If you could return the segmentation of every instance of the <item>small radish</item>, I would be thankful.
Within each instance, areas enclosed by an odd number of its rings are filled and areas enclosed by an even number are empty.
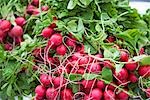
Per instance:
[[[107,40],[108,38],[108,42],[112,43],[113,42],[116,40],[114,36],[108,36]]]
[[[96,86],[97,88],[102,90],[103,89],[105,88],[105,83],[103,81],[99,80],[98,80],[96,84]]]
[[[40,11],[40,10],[36,8],[37,9],[33,9],[33,13],[32,14],[36,16],[39,15]]]
[[[3,32],[0,28],[0,42],[3,42],[5,36],[6,36],[5,32]]]
[[[57,28],[56,23],[52,23],[52,25],[51,23],[49,27],[52,28],[56,28],[56,26]]]
[[[138,65],[139,64],[133,61],[129,61],[129,63],[125,64],[125,68],[130,71],[132,71],[136,70],[136,69]]]
[[[129,58],[129,54],[125,51],[120,51],[120,61],[125,62],[127,62]]]
[[[49,75],[45,74],[41,74],[40,77],[40,82],[45,86],[49,86],[52,81],[52,77]]]
[[[23,27],[26,22],[25,18],[23,17],[17,17],[15,20],[16,24],[22,27],[22,25]]]
[[[32,3],[31,4],[37,7],[39,6],[39,0],[32,0]]]
[[[147,88],[146,91],[146,95],[149,99],[150,97],[150,88]]]
[[[107,60],[103,62],[103,66],[111,69],[114,69],[114,64],[108,60]]]
[[[43,100],[44,98],[45,97],[41,97],[36,95],[34,99],[35,100]]]
[[[56,100],[58,93],[55,88],[48,88],[46,92],[46,96],[47,100]]]
[[[140,66],[138,70],[138,74],[141,76],[144,76],[145,78],[150,77],[150,65],[146,65],[148,66]]]
[[[89,60],[87,57],[81,57],[81,59],[79,61],[79,65],[83,65],[88,64]]]
[[[83,67],[79,68],[77,71],[77,74],[82,74],[83,76],[85,69],[86,68],[81,68]]]
[[[35,94],[36,92],[37,96],[42,97],[44,97],[46,92],[46,88],[44,86],[40,85],[38,85],[35,89]]]
[[[72,47],[76,47],[76,45],[75,40],[74,40],[70,38],[69,37],[66,41],[66,45]]]
[[[92,90],[91,93],[90,98],[91,96],[92,100],[101,100],[101,99],[103,95],[102,91],[100,89],[96,88]]]
[[[71,89],[65,89],[61,91],[61,100],[73,100],[73,94]]]
[[[61,86],[62,88],[63,86],[66,82],[66,80],[62,77],[55,77],[53,80],[54,87],[56,88]]]
[[[62,42],[62,35],[58,33],[56,33],[52,35],[49,40],[53,45],[57,46],[61,44]]]
[[[78,44],[76,47],[76,52],[84,53],[84,45],[82,44]]]
[[[62,44],[56,48],[56,53],[63,56],[64,55],[66,54],[67,50],[67,48]]]
[[[103,99],[104,97],[104,100],[115,100],[115,96],[116,97],[114,92],[111,90],[105,90],[104,93],[103,97],[104,95]]]
[[[103,58],[103,54],[99,54],[101,53],[94,55],[99,58]]]
[[[108,84],[108,89],[114,91],[116,87],[112,86],[114,85],[110,85],[113,84],[115,85],[115,83],[113,82],[110,83],[112,84]]]
[[[3,20],[0,24],[0,29],[4,32],[5,32],[9,31],[11,27],[11,23],[9,21],[5,20]]]
[[[141,55],[145,53],[145,49],[144,48],[140,48],[139,54]]]
[[[11,30],[9,34],[9,36],[13,38],[14,37],[21,37],[23,35],[23,31],[22,27],[18,26],[14,26]]]
[[[48,11],[49,7],[47,6],[42,6],[41,9],[43,11]]]
[[[129,76],[129,81],[133,82],[131,83],[136,83],[138,80],[137,76],[133,73],[130,73]]]
[[[12,44],[8,43],[4,44],[4,49],[7,51],[11,51],[13,48]]]
[[[88,68],[88,72],[99,74],[102,70],[102,66],[101,68],[100,64],[96,63],[93,63],[89,65]]]
[[[124,80],[128,78],[128,71],[124,68],[122,68],[118,74],[115,70],[114,76],[115,75],[119,80]]]
[[[26,10],[28,14],[32,15],[33,13],[33,11],[36,7],[30,4],[30,5],[27,6]]]
[[[93,86],[95,86],[94,80],[82,80],[81,84],[85,87],[83,88],[88,88],[89,89]]]
[[[123,91],[122,91],[118,93],[117,96],[118,100],[128,100],[129,99],[129,95],[127,94]]]
[[[42,30],[42,34],[41,35],[45,38],[50,38],[54,31],[52,28],[47,27]]]
[[[128,86],[128,82],[125,78],[124,80],[117,81],[117,85]]]
[[[81,53],[77,52],[76,51],[73,55],[72,53],[72,57],[71,57],[73,61],[76,61],[77,60],[82,56]]]

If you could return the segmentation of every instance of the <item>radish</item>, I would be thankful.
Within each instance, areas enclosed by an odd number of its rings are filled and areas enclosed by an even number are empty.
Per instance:
[[[108,60],[107,60],[103,62],[103,66],[111,69],[114,69],[114,64]]]
[[[83,76],[85,69],[81,67],[81,69],[80,67],[77,71],[77,74],[82,74]]]
[[[11,51],[13,48],[12,44],[8,43],[4,44],[4,49],[7,51]]]
[[[150,65],[146,65],[148,66],[140,66],[138,70],[138,74],[141,76],[144,76],[145,78],[150,77]]]
[[[103,81],[99,80],[98,80],[96,84],[96,86],[97,88],[102,90],[103,89],[105,88],[105,83]]]
[[[46,92],[46,96],[47,100],[56,100],[58,93],[55,89],[56,88],[48,88]]]
[[[102,66],[101,68],[100,64],[96,63],[93,63],[89,65],[88,68],[88,72],[99,74],[102,70]]]
[[[42,32],[42,36],[45,38],[51,38],[49,37],[53,34],[54,30],[51,28],[47,27],[43,29]]]
[[[54,87],[56,88],[62,86],[66,83],[66,80],[62,77],[55,77],[53,80]]]
[[[81,53],[77,52],[76,51],[73,55],[72,53],[72,57],[71,57],[73,61],[79,60],[78,59],[81,57]]]
[[[81,57],[81,59],[79,61],[79,65],[83,65],[88,64],[89,60],[87,57]]]
[[[1,43],[6,35],[5,32],[3,32],[0,28],[0,41]]]
[[[99,54],[94,55],[99,58],[103,58],[103,55],[99,53]]]
[[[73,94],[71,89],[65,89],[61,91],[61,100],[73,100]]]
[[[9,34],[9,36],[13,38],[16,37],[21,37],[23,34],[23,29],[19,26],[14,26],[11,30]]]
[[[128,82],[125,78],[124,80],[117,81],[117,85],[128,86]]]
[[[49,86],[52,81],[52,77],[49,75],[45,74],[41,74],[40,77],[40,82],[45,86]]]
[[[43,100],[44,98],[45,97],[41,97],[36,95],[34,99],[35,100]]]
[[[62,42],[62,35],[58,33],[56,33],[52,35],[49,40],[53,45],[57,46],[61,44]]]
[[[84,45],[82,44],[78,44],[76,47],[76,52],[84,53]]]
[[[17,17],[15,20],[16,24],[22,27],[26,22],[25,18],[21,17]]]
[[[150,97],[150,88],[147,88],[146,91],[146,95],[149,99]]]
[[[131,83],[136,83],[138,80],[137,76],[133,73],[130,73],[129,76],[129,81],[133,82]]]
[[[44,86],[40,85],[38,85],[35,89],[35,94],[36,92],[37,96],[42,97],[44,97],[46,92],[46,88]]]
[[[43,11],[48,11],[49,7],[47,6],[42,6],[41,9]]]
[[[104,93],[103,97],[104,95],[103,99],[104,97],[104,100],[115,100],[115,96],[116,97],[113,91],[111,90],[105,90]]]
[[[56,48],[56,53],[63,56],[64,55],[66,54],[67,50],[67,48],[62,44]]]
[[[129,63],[125,64],[125,68],[130,71],[132,71],[136,70],[136,69],[138,65],[137,63],[133,61],[129,61]]]
[[[30,4],[31,5],[28,5],[26,9],[28,14],[32,15],[33,14],[33,10],[37,7],[34,7],[34,6]]]
[[[32,3],[31,4],[37,7],[39,6],[39,0],[32,0]]]
[[[95,86],[94,80],[82,80],[81,84],[85,87],[84,88],[92,89],[90,88],[93,86]]]
[[[128,71],[124,68],[122,68],[118,74],[115,70],[114,76],[115,75],[119,80],[124,80],[128,78]]]
[[[141,55],[145,53],[145,49],[144,48],[140,48],[139,54]]]
[[[49,27],[52,28],[56,28],[56,26],[57,28],[56,23],[51,23]]]
[[[0,24],[0,29],[4,32],[5,32],[9,31],[11,27],[11,23],[9,21],[5,20],[3,20]]]
[[[113,42],[116,40],[114,36],[108,36],[107,40],[108,38],[108,42],[112,43]]]
[[[118,100],[128,100],[129,99],[129,95],[122,91],[118,93],[117,96]]]
[[[109,90],[110,90],[114,91],[116,87],[115,87],[112,85],[110,84],[116,84],[114,82],[110,82],[112,83],[107,85]]]
[[[127,62],[129,58],[129,54],[125,51],[120,51],[120,61],[125,62]]]
[[[102,91],[100,89],[96,88],[92,90],[91,93],[90,98],[91,96],[92,100],[101,100],[101,99],[103,95]]]
[[[66,45],[72,47],[76,47],[76,42],[75,44],[76,41],[70,38],[69,37],[66,41]]]

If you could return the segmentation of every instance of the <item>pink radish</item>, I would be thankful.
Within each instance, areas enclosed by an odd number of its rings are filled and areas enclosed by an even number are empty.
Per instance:
[[[23,29],[19,26],[14,26],[11,30],[9,34],[9,36],[13,38],[16,37],[21,37],[23,34]]]
[[[138,65],[137,63],[133,61],[129,61],[129,63],[125,64],[126,69],[130,71],[132,71],[136,70],[136,69]]]
[[[129,95],[122,91],[118,93],[117,96],[118,100],[128,100],[129,99]]]
[[[48,11],[49,7],[47,6],[42,6],[41,9],[43,11]]]
[[[3,20],[0,24],[0,29],[4,32],[5,32],[9,31],[11,27],[11,23],[9,21],[5,20]]]
[[[104,95],[104,100],[115,100],[115,96],[116,97],[113,91],[111,90],[105,90],[104,93],[103,97]]]
[[[22,25],[23,27],[26,22],[25,18],[23,17],[17,17],[15,20],[16,24],[22,27]]]
[[[137,76],[133,73],[130,73],[129,76],[129,81],[133,82],[131,83],[136,83],[138,80]]]
[[[51,38],[49,37],[53,34],[54,30],[51,28],[47,27],[43,29],[42,32],[42,36],[45,38]]]
[[[149,99],[150,98],[150,87],[146,89],[146,95]]]
[[[96,63],[93,63],[89,65],[88,68],[88,72],[99,74],[102,70],[102,66],[101,68],[100,64]]]
[[[56,33],[52,35],[49,40],[53,45],[57,46],[61,44],[62,42],[62,35],[58,33]]]
[[[138,70],[138,74],[141,76],[144,76],[145,78],[150,77],[150,65],[146,65],[148,66],[140,66]]]
[[[56,88],[62,86],[66,83],[66,80],[62,77],[55,77],[53,80],[54,87]]]
[[[79,65],[83,65],[88,64],[89,60],[87,57],[81,57],[81,59],[79,61]]]
[[[33,11],[36,7],[30,4],[30,5],[27,6],[27,13],[31,15],[33,14]]]
[[[112,43],[113,42],[116,40],[114,36],[108,36],[107,40],[108,38],[108,42]]]
[[[71,89],[65,89],[61,91],[61,100],[73,100],[73,94]]]
[[[56,100],[58,93],[55,88],[48,88],[46,92],[46,96],[47,100]]]
[[[11,51],[13,49],[12,44],[8,43],[4,44],[4,49],[7,51]]]
[[[49,86],[52,81],[52,77],[49,75],[45,74],[41,74],[40,77],[40,82],[45,86]]]
[[[82,68],[82,67],[78,69],[77,74],[82,74],[83,76],[85,69],[86,68]]]
[[[37,7],[39,6],[39,0],[32,0],[32,3],[31,4]]]
[[[114,64],[108,60],[107,60],[103,62],[103,66],[111,69],[114,69]]]
[[[103,89],[105,88],[105,83],[103,81],[99,80],[98,80],[96,84],[96,86],[97,88],[102,90]]]
[[[76,45],[75,40],[74,40],[70,38],[69,37],[66,41],[66,45],[72,47],[76,47]]]
[[[112,85],[110,85],[113,84],[115,85],[115,82],[110,82],[112,83],[110,84],[108,84],[108,89],[114,91],[115,89],[116,88]]]
[[[100,89],[96,88],[92,90],[91,93],[90,97],[94,100],[101,100],[101,99],[103,95],[102,91]]]
[[[46,88],[44,86],[40,85],[38,85],[35,89],[35,94],[36,92],[37,96],[42,97],[44,97],[46,92]]]
[[[59,46],[56,48],[56,53],[60,55],[65,55],[67,51],[67,49],[63,44]]]
[[[95,86],[94,80],[82,80],[81,84],[85,87],[84,88],[92,89],[90,88],[93,86]]]
[[[125,51],[120,51],[120,61],[125,62],[127,62],[129,58],[129,54]]]
[[[118,73],[115,71],[114,75],[120,80],[124,80],[128,78],[128,71],[124,68],[123,67],[119,73]]]

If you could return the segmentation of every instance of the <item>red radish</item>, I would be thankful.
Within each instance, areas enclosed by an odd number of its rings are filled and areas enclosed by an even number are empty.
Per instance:
[[[124,80],[128,78],[128,71],[124,68],[122,68],[118,74],[115,70],[114,76],[115,75],[119,80]]]
[[[102,90],[103,89],[105,88],[105,83],[103,81],[99,80],[98,80],[96,84],[96,86],[97,88]]]
[[[99,74],[101,72],[102,68],[100,65],[101,64],[95,63],[93,63],[89,65],[88,68],[88,72]]]
[[[65,55],[67,51],[67,49],[63,44],[59,46],[56,48],[56,53],[60,55]]]
[[[103,95],[102,91],[100,89],[96,88],[92,90],[91,93],[90,98],[91,96],[92,100],[101,100],[101,99]]]
[[[84,53],[84,45],[82,44],[80,44],[76,46],[76,52]]]
[[[4,32],[5,32],[9,31],[11,27],[11,23],[9,21],[5,20],[3,20],[0,24],[0,29]]]
[[[40,85],[38,85],[35,89],[35,94],[36,92],[37,96],[42,97],[44,97],[46,92],[46,88],[44,86]]]
[[[73,94],[71,89],[65,89],[61,91],[61,100],[73,100]]]
[[[56,23],[52,23],[52,25],[51,23],[49,27],[52,28],[56,28],[56,26],[57,28]]]
[[[130,73],[129,76],[129,81],[133,82],[131,83],[136,83],[138,80],[137,76],[133,73]]]
[[[31,4],[37,7],[39,6],[39,0],[32,0],[32,3]]]
[[[114,91],[115,89],[116,88],[112,85],[111,84],[115,84],[114,85],[116,84],[113,82],[110,84],[108,85],[108,89]]]
[[[103,58],[103,55],[99,53],[99,54],[94,55],[99,58]]]
[[[18,26],[14,26],[11,30],[9,34],[10,37],[21,37],[23,35],[23,31],[22,27]]]
[[[108,42],[112,43],[113,42],[115,41],[115,37],[113,36],[108,36],[107,40],[108,38]]]
[[[139,54],[141,54],[141,55],[145,53],[145,49],[144,48],[140,48]]]
[[[76,45],[75,40],[74,40],[70,38],[69,37],[66,41],[66,45],[72,47],[76,47]]]
[[[45,86],[49,86],[52,81],[52,77],[49,75],[45,74],[41,74],[40,77],[40,82]]]
[[[138,72],[140,76],[144,76],[145,78],[150,77],[150,65],[146,65],[148,66],[140,66],[138,70]]]
[[[58,93],[55,88],[48,88],[46,92],[46,96],[47,100],[56,100]]]
[[[111,69],[114,69],[114,64],[108,60],[107,60],[103,62],[103,66]]]
[[[35,7],[32,5],[28,5],[27,8],[27,13],[31,15],[33,14],[33,10],[37,7]]]
[[[61,44],[62,42],[62,35],[58,33],[54,33],[56,34],[53,34],[49,40],[53,45],[57,46]]]
[[[125,66],[127,70],[132,71],[136,70],[136,69],[138,65],[139,64],[133,61],[129,61],[129,63],[125,64]]]
[[[45,38],[51,38],[49,37],[53,34],[54,30],[51,28],[47,27],[43,29],[42,32],[42,36]]]
[[[4,37],[6,33],[4,32],[0,29],[0,37]]]
[[[23,17],[17,17],[15,20],[16,24],[22,27],[26,22],[25,18]]]
[[[40,13],[39,9],[33,9],[33,15],[35,15],[35,16],[39,14]]]
[[[7,51],[11,51],[13,48],[12,44],[8,43],[4,44],[4,49]]]
[[[62,77],[55,77],[53,80],[54,87],[56,88],[62,86],[66,83],[66,80]]]
[[[0,19],[0,25],[1,23],[1,22],[4,20]]]
[[[43,11],[48,11],[49,7],[47,6],[42,6],[41,9]]]
[[[41,97],[36,95],[34,99],[35,100],[43,100],[44,98],[45,97]]]
[[[81,59],[79,61],[79,65],[83,65],[88,64],[89,60],[87,57],[81,57]]]
[[[128,82],[125,78],[124,80],[117,81],[117,85],[128,86]]]
[[[15,38],[15,42],[16,46],[17,44],[21,45],[20,44],[23,40],[23,38],[21,37],[17,37]]]
[[[149,99],[150,97],[150,88],[147,88],[146,91],[146,95]]]
[[[127,62],[129,58],[129,54],[125,51],[120,51],[120,61],[125,62]]]
[[[105,90],[104,93],[103,97],[104,95],[104,100],[115,100],[115,96],[116,97],[113,91],[111,90]]]
[[[77,74],[82,74],[83,76],[85,69],[81,67],[81,69],[80,67],[77,71]]]
[[[83,88],[89,88],[89,89],[93,86],[95,85],[94,80],[82,80],[81,84],[85,87]]]
[[[122,91],[117,94],[117,98],[120,100],[128,100],[129,99],[129,95],[124,92],[125,91]]]
[[[72,56],[72,60],[74,61],[78,60],[81,56],[81,53],[77,52],[75,52]]]

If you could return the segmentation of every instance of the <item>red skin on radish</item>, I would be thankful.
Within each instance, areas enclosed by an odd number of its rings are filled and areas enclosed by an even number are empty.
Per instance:
[[[145,53],[145,49],[144,48],[140,48],[139,54],[141,55]]]
[[[149,99],[150,97],[150,88],[147,88],[146,91],[146,95]]]
[[[40,77],[40,82],[45,86],[49,86],[50,85],[52,81],[52,77],[49,75],[45,74],[41,74]]]
[[[56,53],[63,56],[66,54],[67,50],[67,48],[62,44],[56,48]]]
[[[136,69],[138,65],[139,64],[133,61],[129,61],[129,63],[125,64],[125,68],[130,71],[132,71],[136,70]],[[132,62],[132,63],[131,64],[131,62]]]
[[[42,6],[41,9],[43,11],[48,11],[49,9],[49,7],[47,6]]]
[[[49,27],[52,28],[56,28],[56,26],[57,28],[56,23],[52,23],[52,25],[51,23]]]
[[[47,100],[56,100],[58,93],[55,88],[48,88],[46,92],[46,96]]]
[[[141,76],[144,76],[145,78],[150,77],[150,65],[146,65],[148,66],[140,66],[138,70],[138,74]]]
[[[80,67],[77,71],[77,74],[82,74],[83,76],[85,69],[81,67],[81,69]]]
[[[82,44],[80,44],[76,46],[76,52],[84,53],[84,45]]]
[[[108,36],[107,40],[108,38],[108,42],[112,43],[113,42],[116,40],[114,36]]]
[[[43,100],[44,98],[45,97],[41,97],[36,95],[34,99],[35,100]]]
[[[115,72],[114,75],[120,80],[124,80],[128,78],[128,71],[124,68],[123,67],[119,73]]]
[[[32,3],[31,4],[37,7],[39,6],[39,0],[32,0]]]
[[[103,81],[99,80],[98,80],[96,84],[96,87],[99,89],[103,90],[105,87],[105,83]]]
[[[79,59],[81,57],[81,53],[77,52],[75,52],[72,56],[72,60],[74,61]]]
[[[125,51],[120,51],[120,61],[125,62],[127,62],[129,58],[129,54]]]
[[[114,91],[115,89],[115,87],[110,84],[108,85],[108,89]],[[113,81],[112,84],[115,84]]]
[[[113,65],[114,67],[114,64],[113,63],[107,60],[108,61],[104,61],[103,64],[103,66],[111,69],[114,69]]]
[[[30,4],[31,5],[28,5],[26,9],[28,14],[32,15],[33,13],[33,11],[36,7]]]
[[[90,96],[92,99],[93,100],[101,100],[101,99],[103,95],[102,91],[100,89],[96,88],[94,89],[93,89]]]
[[[82,80],[81,84],[85,87],[83,88],[86,88],[91,89],[93,85],[94,87],[95,85],[94,80]]]
[[[17,17],[15,20],[16,24],[22,27],[22,25],[23,27],[26,22],[25,18],[23,17]]]
[[[61,91],[61,100],[73,100],[73,94],[71,89],[65,89]]]
[[[50,38],[54,31],[52,28],[47,27],[42,30],[42,34],[41,35],[45,38]]]
[[[0,29],[4,32],[5,32],[9,31],[11,27],[11,23],[9,21],[5,20],[3,20],[0,24]]]
[[[128,81],[126,79],[124,80],[117,81],[117,85],[128,86]]]
[[[66,82],[66,80],[64,78],[60,77],[55,77],[53,80],[54,87],[57,88],[61,86],[62,88],[63,86]]]
[[[118,100],[128,100],[129,96],[129,95],[122,91],[118,93],[117,96]]]
[[[113,91],[111,90],[105,90],[104,93],[103,97],[104,95],[104,100],[110,100],[114,99],[115,100],[115,96],[116,97]]]
[[[88,72],[95,73],[97,74],[101,72],[102,70],[102,66],[101,68],[100,64],[96,63],[93,63],[89,65],[88,68]]]
[[[62,35],[58,33],[56,33],[52,35],[49,40],[53,45],[57,46],[61,44],[62,42]]]
[[[79,65],[83,65],[88,64],[89,60],[87,57],[82,57],[79,61]]]
[[[9,36],[13,38],[16,37],[21,37],[23,35],[23,31],[22,27],[18,26],[14,26],[11,30],[9,34]]]
[[[103,58],[103,55],[101,54],[96,54],[95,56],[99,58]]]
[[[4,49],[7,51],[11,51],[13,48],[12,44],[8,43],[4,44]]]
[[[75,40],[74,40],[70,38],[69,37],[66,41],[66,45],[72,47],[76,47],[76,45]]]
[[[36,93],[38,97],[44,97],[46,92],[46,88],[44,86],[40,85],[38,85],[35,89],[35,93]]]
[[[33,9],[33,13],[32,14],[36,16],[37,14],[38,16],[40,12],[39,9]]]
[[[130,73],[129,76],[129,81],[133,82],[131,83],[136,83],[138,80],[137,76],[133,73]]]

